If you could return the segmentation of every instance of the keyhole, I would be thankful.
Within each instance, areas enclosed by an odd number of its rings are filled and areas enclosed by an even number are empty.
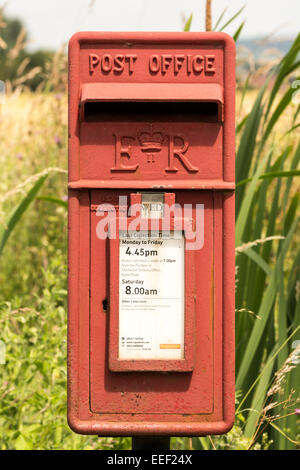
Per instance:
[[[107,311],[108,305],[108,300],[105,298],[102,302],[102,306],[104,311]]]

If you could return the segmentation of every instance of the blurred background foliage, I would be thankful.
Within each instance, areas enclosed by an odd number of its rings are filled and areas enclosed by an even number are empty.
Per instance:
[[[11,18],[6,17],[3,10],[0,9],[0,60],[1,80],[5,81],[9,92],[18,88],[34,91],[44,90],[49,91],[64,91],[67,84],[67,63],[65,51],[65,47],[56,52],[48,50],[37,50],[32,52],[28,50],[28,35],[22,23],[19,19]],[[54,73],[59,76],[60,84],[55,81]]]
[[[0,161],[1,167],[0,194],[0,340],[6,344],[6,363],[0,366],[0,449],[130,449],[130,438],[102,438],[76,435],[68,428],[66,420],[66,369],[67,265],[66,261],[67,207],[67,60],[65,47],[54,53],[50,51],[28,52],[27,35],[20,21],[6,18],[2,12],[0,23],[0,70],[7,89],[6,103],[0,106]],[[300,322],[299,175],[300,142],[299,137],[299,82],[300,36],[290,42],[286,51],[263,55],[263,60],[238,44],[237,71],[236,172],[237,188],[236,235],[236,345],[237,354],[236,423],[228,435],[197,438],[172,438],[172,449],[294,449],[300,446],[299,413],[300,372],[299,329]],[[245,23],[242,8],[230,18],[226,8],[214,24],[210,12],[211,2],[207,1],[206,30],[223,30],[234,21],[237,25],[234,37],[237,42]],[[184,30],[189,31],[193,18],[184,18]]]

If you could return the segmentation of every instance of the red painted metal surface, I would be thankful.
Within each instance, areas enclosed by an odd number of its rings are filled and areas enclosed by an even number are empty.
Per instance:
[[[234,42],[229,36],[219,33],[78,33],[70,40],[69,55],[69,307],[68,330],[68,418],[71,428],[80,433],[114,436],[151,435],[199,435],[224,433],[231,428],[234,417],[234,131],[235,61]],[[142,190],[164,193],[166,200],[180,205],[189,204],[192,208],[191,222],[197,219],[197,205],[204,204],[204,244],[196,250],[185,252],[185,355],[183,360],[162,360],[120,361],[118,355],[118,264],[118,240],[98,239],[97,226],[100,219],[97,209],[100,204],[107,204],[107,212],[115,210],[119,221],[125,217],[129,223],[129,204],[138,201]],[[127,197],[128,207],[122,209],[119,205],[119,196]]]

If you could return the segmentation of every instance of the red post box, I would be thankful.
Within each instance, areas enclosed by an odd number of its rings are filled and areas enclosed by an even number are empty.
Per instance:
[[[70,427],[78,433],[108,436],[166,435],[185,436],[226,433],[234,421],[234,145],[235,49],[233,40],[224,33],[87,33],[74,34],[69,47],[69,252],[68,389],[68,416]]]

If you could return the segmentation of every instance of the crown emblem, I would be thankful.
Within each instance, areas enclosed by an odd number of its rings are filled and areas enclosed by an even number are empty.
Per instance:
[[[164,135],[160,132],[146,132],[146,131],[138,134],[138,140],[140,144],[141,148],[142,151],[148,153],[159,152],[161,149],[164,137]]]

